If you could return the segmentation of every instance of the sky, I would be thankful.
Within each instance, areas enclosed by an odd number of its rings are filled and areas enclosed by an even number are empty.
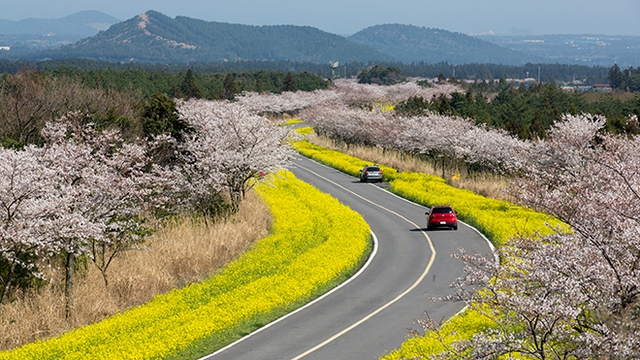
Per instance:
[[[149,10],[154,10],[171,17],[184,16],[203,20],[250,25],[298,25],[314,27],[327,32],[342,35],[350,35],[368,27],[381,24],[403,24],[435,28],[468,34],[494,33],[500,35],[509,35],[515,32],[535,35],[552,34],[575,34],[640,35],[640,0],[385,0],[173,0],[0,0],[0,19],[17,21],[27,18],[60,18],[84,10],[97,10],[121,20],[127,20]]]

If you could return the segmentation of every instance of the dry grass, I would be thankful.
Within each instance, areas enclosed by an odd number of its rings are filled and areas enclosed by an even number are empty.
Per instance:
[[[393,150],[386,150],[376,147],[360,145],[350,145],[345,143],[332,140],[322,136],[310,135],[308,139],[312,143],[327,148],[339,151],[358,158],[367,160],[405,171],[422,172],[438,176],[442,176],[442,170],[439,164],[437,168],[432,160],[421,158],[397,151]],[[504,192],[509,182],[504,178],[495,174],[487,172],[468,174],[458,167],[456,168],[445,168],[445,174],[450,175],[456,173],[460,173],[461,175],[459,180],[446,179],[449,184],[458,188],[467,189],[484,196],[496,199],[505,200],[513,200]]]
[[[631,92],[619,91],[614,91],[612,92],[587,92],[581,93],[581,97],[590,103],[605,100],[608,98],[612,98],[624,102],[631,100],[637,95]]]
[[[7,350],[40,339],[52,337],[76,327],[92,323],[131,307],[147,302],[157,295],[202,279],[243,252],[257,240],[267,235],[271,220],[270,210],[254,192],[250,191],[237,214],[230,219],[207,226],[204,222],[188,218],[177,220],[163,227],[149,242],[145,250],[127,252],[115,261],[108,270],[109,287],[107,292],[100,272],[91,263],[87,264],[87,269],[79,276],[74,293],[74,318],[67,322],[64,317],[65,307],[60,282],[61,274],[51,273],[52,284],[35,296],[25,296],[0,307],[0,350]]]

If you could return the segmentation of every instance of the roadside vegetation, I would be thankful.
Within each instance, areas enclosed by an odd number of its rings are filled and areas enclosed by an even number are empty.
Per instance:
[[[637,353],[638,311],[638,241],[637,150],[639,139],[632,131],[617,131],[608,127],[608,121],[604,116],[585,114],[577,115],[565,114],[549,128],[545,137],[532,141],[523,140],[501,130],[474,124],[472,120],[429,112],[403,117],[393,113],[337,104],[329,108],[318,106],[307,108],[299,115],[323,135],[349,144],[374,146],[428,158],[441,166],[443,178],[462,165],[469,176],[478,169],[503,175],[509,181],[508,192],[521,206],[548,214],[558,219],[538,222],[532,217],[504,203],[493,209],[477,198],[466,202],[464,192],[450,198],[437,182],[407,181],[411,185],[404,188],[398,180],[414,175],[389,169],[385,173],[392,191],[399,191],[409,198],[428,204],[453,204],[462,218],[484,232],[498,246],[499,264],[477,255],[462,253],[452,255],[467,263],[467,274],[455,283],[456,294],[442,299],[465,301],[478,316],[490,319],[491,325],[470,338],[456,338],[451,342],[441,342],[443,358],[492,358],[517,354],[526,358],[598,358]],[[428,334],[435,331],[437,340],[444,339],[446,325],[430,318],[420,322]],[[341,168],[345,160],[333,154],[325,161]],[[625,121],[637,127],[637,116],[632,115]],[[599,209],[621,209],[619,216]],[[415,357],[413,353],[402,352],[400,357]],[[313,148],[311,156],[323,153]],[[482,219],[475,214],[488,214]],[[496,228],[486,225],[493,222]]]
[[[498,200],[513,201],[513,199],[506,190],[508,183],[504,176],[489,172],[481,172],[475,173],[470,176],[458,176],[461,167],[452,168],[451,175],[445,179],[441,178],[442,169],[437,166],[431,158],[416,156],[396,150],[364,145],[355,145],[317,135],[310,128],[301,129],[309,134],[307,138],[308,142],[315,145],[342,153],[378,164],[383,164],[392,171],[408,171],[433,175],[445,180],[447,184],[460,189],[466,189],[480,195]]]
[[[456,188],[450,185],[441,177],[422,172],[415,172],[410,170],[398,172],[396,168],[390,167],[381,162],[376,162],[383,171],[384,180],[390,182],[389,191],[414,202],[428,207],[444,204],[453,206],[460,220],[464,221],[475,227],[484,234],[497,246],[502,246],[511,238],[518,235],[528,237],[552,233],[552,228],[563,225],[551,216],[518,206],[512,203],[479,195],[469,190]],[[314,145],[305,141],[296,143],[296,150],[307,157],[356,177],[363,166],[373,162],[371,157],[366,157],[366,150],[361,147],[364,157],[359,158],[336,151]],[[370,154],[375,157],[376,151],[372,149]]]
[[[79,270],[81,277],[75,289],[75,313],[71,320],[65,320],[65,302],[59,290],[63,285],[62,280],[54,273],[46,274],[46,278],[52,279],[51,285],[34,293],[14,294],[10,301],[2,305],[2,313],[0,317],[1,349],[5,351],[21,345],[57,336],[73,329],[88,325],[129,309],[146,303],[159,295],[200,281],[247,250],[254,243],[268,234],[272,221],[271,211],[255,192],[250,192],[237,213],[225,220],[221,219],[212,224],[194,217],[184,217],[167,220],[141,251],[130,251],[122,254],[109,269],[110,273],[110,286],[106,290],[99,269],[84,262]],[[10,356],[0,352],[0,357]]]
[[[472,254],[451,254],[467,264],[467,275],[455,282],[456,294],[442,299],[464,301],[480,317],[490,320],[491,326],[474,333],[472,338],[449,338],[453,342],[440,342],[441,353],[435,355],[444,358],[488,358],[516,356],[541,359],[574,357],[587,358],[633,357],[637,355],[638,311],[638,233],[637,158],[639,138],[635,134],[638,118],[631,112],[620,124],[629,124],[629,128],[612,126],[610,119],[601,115],[566,113],[545,129],[545,136],[530,141],[506,130],[476,123],[472,118],[458,117],[430,111],[410,115],[388,110],[388,104],[396,99],[415,97],[418,90],[396,85],[383,88],[371,85],[360,85],[358,99],[346,95],[316,103],[307,103],[298,116],[312,126],[319,134],[348,147],[365,146],[391,150],[429,160],[441,174],[440,182],[414,181],[408,192],[428,193],[430,188],[441,189],[423,197],[427,204],[434,200],[451,202],[464,209],[470,205],[476,214],[485,210],[484,202],[474,199],[465,204],[465,194],[450,198],[442,195],[444,179],[454,180],[485,172],[501,175],[508,181],[507,192],[522,209],[532,209],[557,219],[537,222],[530,216],[504,204],[485,212],[496,214],[476,222],[467,220],[488,234],[498,247],[500,263]],[[359,159],[355,164],[333,152],[325,161],[354,175],[365,162]],[[433,332],[436,339],[444,339],[446,325],[437,320],[429,319],[427,314],[421,325],[430,337]],[[387,167],[384,172],[392,190],[396,181],[410,173]],[[323,156],[323,150],[311,147],[308,156]],[[455,89],[435,96],[455,98]],[[401,358],[417,356],[410,352],[393,353]],[[497,231],[481,224],[495,222]],[[512,213],[521,223],[505,216]],[[599,211],[616,208],[621,212]]]

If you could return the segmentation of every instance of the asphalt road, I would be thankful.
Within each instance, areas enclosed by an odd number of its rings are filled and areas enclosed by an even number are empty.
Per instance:
[[[415,320],[424,316],[426,311],[432,319],[446,319],[465,307],[463,303],[430,301],[431,298],[452,294],[450,283],[463,274],[464,263],[449,256],[460,247],[485,254],[490,253],[489,244],[477,231],[461,223],[457,231],[447,229],[426,231],[425,207],[406,201],[384,190],[385,184],[360,183],[357,179],[299,156],[290,169],[298,178],[331,195],[362,215],[374,233],[377,245],[366,267],[346,284],[310,305],[275,322],[231,345],[205,358],[216,359],[376,359],[401,345],[411,329],[421,330]]]

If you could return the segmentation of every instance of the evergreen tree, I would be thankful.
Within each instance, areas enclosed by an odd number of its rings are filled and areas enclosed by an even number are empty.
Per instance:
[[[259,77],[256,81],[255,86],[255,91],[259,93],[263,93],[265,91],[263,82],[262,81]]]
[[[296,82],[291,72],[288,72],[286,77],[283,83],[282,91],[285,92],[294,92],[298,90],[298,87]]]
[[[615,89],[619,88],[622,84],[623,80],[623,74],[618,65],[614,63],[614,65],[609,71],[608,78],[611,88]]]
[[[530,139],[546,139],[546,129],[544,124],[542,120],[542,117],[539,111],[535,111],[533,115],[533,119],[529,128],[529,135]]]
[[[157,92],[143,107],[142,114],[142,123],[144,134],[151,139],[155,135],[160,135],[164,134],[169,135],[181,142],[181,135],[187,128],[187,124],[179,119],[175,101],[166,94]]]
[[[194,76],[192,70],[189,68],[186,74],[181,89],[185,99],[195,98],[199,98],[197,99],[203,98],[202,92],[201,92],[200,88],[196,85]]]
[[[405,80],[405,79],[401,72],[400,68],[393,66],[386,67],[384,66],[377,65],[369,70],[365,69],[358,75],[358,83],[365,84],[391,85],[399,83]]]
[[[239,93],[240,92],[239,88],[234,79],[233,75],[229,73],[225,77],[223,83],[223,98],[229,100],[234,100],[235,98],[235,94]]]
[[[430,105],[428,101],[423,98],[419,96],[411,96],[405,101],[400,102],[395,108],[395,110],[397,113],[409,116],[419,116],[423,115],[430,109]]]

